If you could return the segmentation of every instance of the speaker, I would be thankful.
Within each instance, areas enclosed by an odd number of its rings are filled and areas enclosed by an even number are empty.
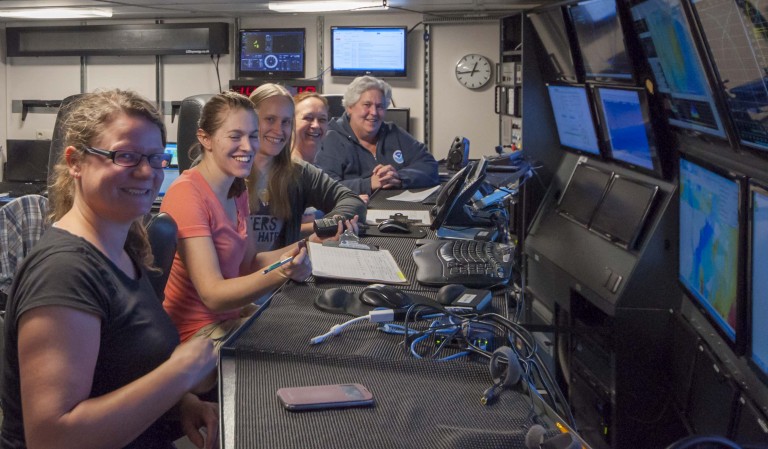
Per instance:
[[[458,136],[453,139],[447,158],[447,168],[453,171],[457,171],[466,166],[468,162],[470,144],[468,139],[464,137]]]
[[[224,22],[205,23],[139,24],[121,25],[67,26],[41,27],[6,27],[6,51],[8,57],[31,56],[100,56],[229,54],[229,24]]]

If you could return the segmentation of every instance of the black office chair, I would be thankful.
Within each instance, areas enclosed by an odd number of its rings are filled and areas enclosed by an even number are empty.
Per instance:
[[[695,435],[691,436],[685,437],[669,445],[666,449],[741,449],[741,446],[726,438],[714,435]]]
[[[69,114],[73,102],[85,94],[80,93],[69,96],[63,99],[57,114],[52,135],[51,144],[49,155],[47,181],[49,186],[52,184],[55,166],[58,161],[60,156],[64,149],[64,124]],[[48,194],[50,200],[50,191]]]
[[[162,271],[149,273],[149,279],[161,303],[164,299],[164,291],[177,248],[177,225],[171,216],[164,212],[153,215],[147,216],[145,223],[150,244],[154,258],[154,265]]]
[[[180,173],[191,167],[192,160],[190,157],[189,152],[193,145],[198,143],[197,134],[198,126],[203,106],[215,94],[200,94],[186,97],[182,102],[179,111],[177,133],[178,163]]]

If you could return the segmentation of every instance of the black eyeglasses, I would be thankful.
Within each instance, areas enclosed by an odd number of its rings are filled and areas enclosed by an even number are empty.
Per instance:
[[[109,159],[116,165],[126,167],[133,167],[138,165],[145,156],[151,168],[156,169],[160,169],[169,167],[172,159],[172,155],[167,153],[156,153],[147,155],[130,151],[121,151],[123,150],[113,151],[103,150],[90,147],[85,147],[86,152],[93,154],[100,155]]]

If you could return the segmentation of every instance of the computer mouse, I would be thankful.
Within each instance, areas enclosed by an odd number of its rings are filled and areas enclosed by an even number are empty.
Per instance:
[[[409,233],[410,229],[408,223],[406,222],[393,219],[388,219],[381,222],[378,226],[378,230],[384,233]]]
[[[412,302],[410,298],[402,291],[394,287],[382,284],[372,284],[365,288],[360,294],[359,298],[362,303],[375,307],[381,307],[397,309],[409,306]]]
[[[436,301],[441,304],[445,306],[451,305],[453,301],[460,297],[467,289],[466,287],[460,284],[447,284],[440,288],[437,294]]]

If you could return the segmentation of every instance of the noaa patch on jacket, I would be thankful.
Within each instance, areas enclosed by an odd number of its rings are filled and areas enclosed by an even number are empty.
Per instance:
[[[393,158],[396,163],[401,164],[405,161],[404,160],[403,154],[401,150],[396,150],[393,155]]]

